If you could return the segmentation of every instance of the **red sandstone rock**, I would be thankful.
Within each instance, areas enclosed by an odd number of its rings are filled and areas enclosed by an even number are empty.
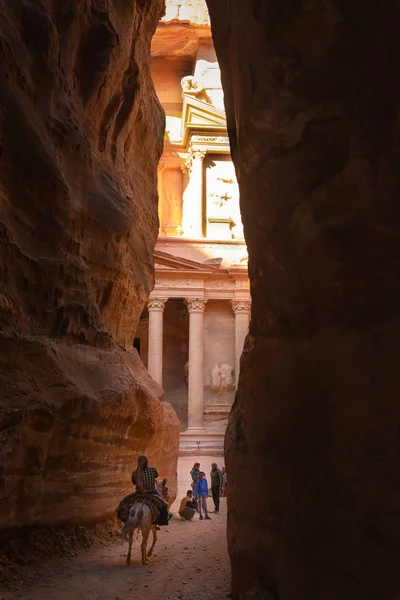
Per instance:
[[[253,297],[251,330],[242,359],[241,381],[225,439],[229,482],[229,546],[233,569],[233,591],[236,599],[255,589],[254,597],[270,597],[282,600],[397,599],[400,591],[397,551],[400,536],[399,365],[400,256],[399,249],[399,86],[398,3],[299,2],[276,0],[208,0],[215,44],[221,68],[232,149],[241,189],[242,212],[249,253],[249,267]]]
[[[209,30],[209,17],[207,7],[205,0],[166,0],[166,7],[165,14],[160,22],[152,41],[152,57],[157,59],[165,56],[166,48],[168,49],[168,56],[183,59],[188,56],[192,57],[196,52],[199,43],[199,39],[203,38],[207,39],[210,35]],[[176,65],[179,69],[179,60]]]
[[[130,481],[129,475],[138,452],[148,452],[173,491],[176,486],[175,465],[180,425],[170,406],[162,402],[162,391],[149,378],[131,346],[138,320],[153,284],[152,253],[158,229],[157,210],[156,168],[162,148],[164,117],[150,78],[150,40],[163,10],[163,1],[106,0],[76,1],[27,0],[7,3],[1,8],[0,33],[0,321],[0,529],[23,525],[67,522],[82,523],[110,515]]]

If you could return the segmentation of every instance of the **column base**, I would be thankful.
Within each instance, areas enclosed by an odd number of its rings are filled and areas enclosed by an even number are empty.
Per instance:
[[[183,435],[194,435],[198,434],[200,435],[204,434],[206,430],[205,430],[204,426],[202,427],[188,427],[184,433],[183,431]]]

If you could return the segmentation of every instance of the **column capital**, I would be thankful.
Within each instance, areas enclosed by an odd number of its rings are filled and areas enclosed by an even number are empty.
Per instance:
[[[231,300],[230,303],[234,313],[237,314],[249,314],[251,309],[251,301],[249,300]]]
[[[158,311],[163,312],[167,299],[155,298],[149,298],[147,305],[149,311]]]
[[[187,298],[189,299],[185,299],[185,305],[187,306],[189,313],[204,313],[205,308],[207,301],[207,299],[194,298]]]
[[[157,167],[157,171],[160,173],[161,173],[166,169],[167,165],[166,161],[160,160]]]
[[[206,155],[207,152],[205,150],[193,149],[191,151],[192,158],[199,159],[203,160]]]
[[[206,151],[200,150],[195,149],[197,150],[190,149],[185,153],[181,155],[185,160],[184,167],[190,174],[193,166],[193,161],[194,159],[198,159],[203,160],[206,154]],[[183,166],[182,164],[181,169]]]

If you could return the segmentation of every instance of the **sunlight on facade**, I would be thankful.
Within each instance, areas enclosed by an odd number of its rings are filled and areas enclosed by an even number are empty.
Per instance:
[[[155,286],[139,325],[136,343],[151,375],[164,387],[166,399],[174,406],[181,421],[181,453],[196,451],[222,451],[223,439],[230,407],[233,401],[239,369],[239,361],[248,327],[250,310],[250,296],[247,272],[247,255],[239,204],[239,193],[234,166],[231,159],[220,73],[213,44],[206,5],[200,1],[188,6],[172,0],[167,3],[167,11],[154,37],[152,48],[152,74],[157,93],[166,114],[165,145],[158,172],[160,231],[154,255],[156,279]]]

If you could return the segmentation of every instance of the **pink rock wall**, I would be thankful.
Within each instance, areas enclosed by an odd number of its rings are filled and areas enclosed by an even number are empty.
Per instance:
[[[162,149],[164,115],[156,97],[150,75],[150,41],[164,8],[163,1],[115,0],[67,1],[30,0],[6,3],[0,10],[0,328],[0,531],[23,525],[69,522],[86,522],[111,515],[129,481],[129,475],[138,453],[146,451],[174,490],[179,423],[170,406],[162,402],[162,391],[149,378],[131,346],[138,320],[153,284],[152,253],[158,231],[156,169]]]
[[[257,0],[208,0],[215,45],[221,67],[233,155],[241,190],[241,206],[248,247],[253,300],[251,329],[242,359],[241,379],[227,433],[225,450],[229,479],[229,549],[232,563],[233,597],[290,600],[397,599],[400,589],[397,553],[400,537],[400,464],[398,392],[399,388],[400,290],[399,134],[398,119],[400,85],[395,75],[400,67],[399,8],[395,2],[364,3]]]

